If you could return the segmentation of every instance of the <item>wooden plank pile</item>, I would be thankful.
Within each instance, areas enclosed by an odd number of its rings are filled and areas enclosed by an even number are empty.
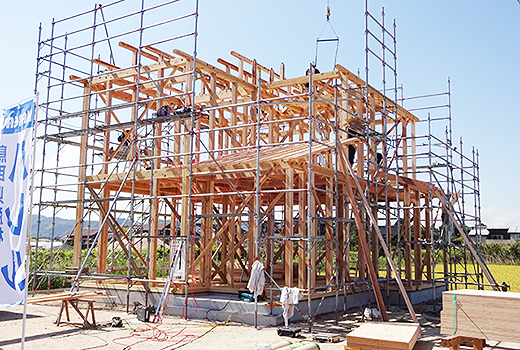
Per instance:
[[[40,296],[36,297],[31,297],[27,299],[27,303],[30,304],[49,302],[57,301],[80,300],[85,301],[102,298],[107,298],[106,293],[97,291],[88,291],[84,292],[67,292]]]
[[[348,334],[347,333],[345,349],[350,350],[366,349],[375,350],[411,350],[414,346],[421,332],[420,324],[385,322],[380,323],[366,323]]]
[[[479,339],[514,342],[520,343],[520,332],[518,332],[518,321],[520,313],[520,293],[500,292],[495,291],[473,290],[456,290],[454,291],[448,291],[443,293],[443,310],[441,313],[441,334]]]

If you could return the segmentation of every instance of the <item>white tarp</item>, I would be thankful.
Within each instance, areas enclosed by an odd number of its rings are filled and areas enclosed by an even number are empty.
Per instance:
[[[177,280],[184,281],[185,279],[186,259],[186,255],[182,240],[179,238],[174,238],[171,245],[171,250],[175,256],[173,257],[178,256],[175,262],[174,270],[172,278],[173,280]]]
[[[29,215],[30,196],[29,192],[30,176],[29,172],[32,159],[32,134],[34,122],[35,108],[34,99],[5,110],[0,121],[0,307],[7,307],[21,304],[24,298],[26,285],[25,266],[26,249]]]

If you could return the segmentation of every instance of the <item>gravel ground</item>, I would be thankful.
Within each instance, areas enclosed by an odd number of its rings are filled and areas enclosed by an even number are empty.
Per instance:
[[[97,328],[84,329],[78,324],[63,324],[57,327],[54,323],[60,308],[60,302],[32,305],[28,305],[28,312],[25,349],[50,349],[54,350],[69,349],[83,350],[90,349],[125,349],[129,350],[152,349],[173,349],[180,348],[184,350],[197,349],[255,349],[255,343],[274,343],[284,340],[308,342],[313,338],[307,331],[307,324],[303,323],[290,325],[303,329],[298,339],[277,336],[277,327],[269,327],[257,329],[251,326],[231,322],[221,323],[199,320],[189,320],[185,322],[179,317],[167,316],[160,325],[138,321],[135,314],[127,314],[122,307],[109,308],[96,305],[95,313]],[[320,343],[319,347],[323,350],[344,349],[344,337],[349,331],[362,323],[361,313],[353,312],[341,316],[337,323],[334,315],[319,316],[313,327],[313,332],[339,333],[342,337],[342,341],[338,343]],[[22,326],[23,305],[7,309],[0,309],[0,350],[20,349]],[[445,349],[440,347],[439,318],[432,305],[423,304],[415,307],[422,326],[422,335],[413,350]],[[391,321],[409,322],[410,318],[403,309],[395,307],[389,312]],[[499,350],[512,349],[520,349],[520,344],[511,344],[490,342],[486,348]],[[115,315],[123,320],[123,327],[119,328],[108,326]],[[71,322],[79,323],[80,319],[73,310],[70,310]]]

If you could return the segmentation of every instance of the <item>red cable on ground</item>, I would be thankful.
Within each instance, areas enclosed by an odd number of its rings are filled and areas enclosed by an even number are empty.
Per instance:
[[[130,350],[134,346],[141,343],[148,341],[165,342],[169,341],[173,343],[166,346],[160,349],[161,350],[166,349],[183,342],[191,338],[196,338],[200,337],[199,335],[187,334],[183,334],[184,330],[188,327],[185,326],[180,330],[173,334],[170,334],[170,332],[164,331],[158,328],[158,326],[152,326],[146,323],[146,328],[139,328],[131,330],[131,335],[114,339],[113,338],[113,343],[124,346],[123,350]],[[125,344],[117,341],[119,340],[126,339],[134,338],[132,337],[145,337],[131,344]],[[144,336],[143,333],[148,331],[152,331],[152,334],[149,336]],[[176,339],[176,337],[180,336],[182,333],[182,339]]]

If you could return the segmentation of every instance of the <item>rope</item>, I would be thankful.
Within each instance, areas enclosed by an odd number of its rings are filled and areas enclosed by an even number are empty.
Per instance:
[[[336,46],[334,56],[333,68],[336,65],[339,46],[339,37],[336,32],[330,20],[330,16],[331,12],[330,11],[329,0],[327,0],[326,15],[326,21],[321,31],[316,40],[316,47],[314,64],[316,68],[318,64],[318,47],[320,42],[324,43],[329,42],[336,42]],[[320,38],[328,24],[334,36],[330,38]]]

